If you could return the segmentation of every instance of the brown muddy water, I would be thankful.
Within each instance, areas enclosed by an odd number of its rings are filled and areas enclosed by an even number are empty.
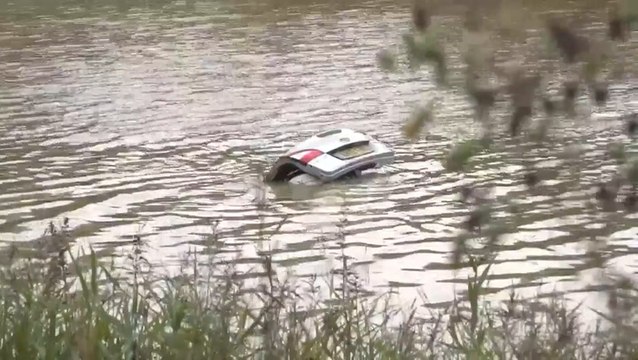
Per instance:
[[[604,213],[593,202],[594,185],[617,170],[607,151],[609,142],[630,143],[624,132],[624,116],[638,110],[636,76],[629,74],[612,85],[610,102],[601,108],[589,104],[586,93],[580,97],[576,119],[559,118],[543,144],[500,136],[496,149],[478,158],[466,174],[445,171],[441,163],[453,142],[477,136],[481,127],[472,120],[472,110],[464,94],[456,88],[437,89],[427,69],[386,74],[375,65],[375,54],[383,47],[397,45],[410,25],[409,4],[380,0],[343,3],[326,0],[296,4],[268,1],[256,5],[244,0],[201,4],[193,11],[133,10],[126,15],[98,12],[82,16],[1,19],[0,29],[0,238],[5,243],[36,244],[48,222],[68,217],[77,245],[90,245],[103,255],[124,258],[136,233],[147,243],[146,256],[157,267],[177,267],[187,249],[200,246],[217,219],[224,257],[245,268],[259,265],[258,251],[271,249],[275,270],[302,276],[325,273],[340,267],[342,251],[368,291],[382,291],[393,285],[409,299],[420,289],[433,304],[451,300],[467,272],[456,274],[449,269],[450,254],[470,208],[457,200],[461,185],[492,186],[498,217],[512,216],[507,200],[518,205],[517,221],[502,239],[489,287],[505,292],[513,286],[536,292],[568,291],[595,300],[599,273],[587,256],[586,239],[609,240],[604,250],[611,267],[627,273],[635,273],[638,225],[636,214],[623,212]],[[371,134],[396,149],[396,164],[356,182],[333,186],[309,194],[299,189],[263,188],[264,208],[256,207],[258,176],[285,150],[307,136],[334,127],[348,127]],[[399,132],[414,103],[434,97],[438,98],[436,120],[420,140],[410,144]],[[453,59],[461,39],[461,19],[451,13],[434,19],[444,30]],[[550,174],[531,192],[523,183],[523,168],[532,164]],[[571,5],[568,14],[594,19],[591,27],[600,27],[598,17],[605,12],[603,1],[595,8]],[[271,230],[287,216],[279,232],[264,240],[260,224]],[[338,223],[345,218],[345,248],[341,248]],[[540,42],[538,32],[530,28],[528,45]],[[506,49],[513,49],[507,38],[500,39]],[[457,60],[450,76],[459,77]],[[632,41],[623,50],[635,54]],[[550,9],[525,9],[529,14]]]

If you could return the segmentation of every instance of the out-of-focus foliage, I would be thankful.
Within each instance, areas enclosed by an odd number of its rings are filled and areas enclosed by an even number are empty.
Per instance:
[[[414,142],[420,135],[422,131],[427,125],[433,121],[433,116],[434,102],[430,101],[426,104],[418,107],[414,109],[410,117],[406,123],[403,127],[403,132],[404,136]]]

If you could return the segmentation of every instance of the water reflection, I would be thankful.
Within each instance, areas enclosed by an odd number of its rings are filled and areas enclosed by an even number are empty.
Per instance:
[[[608,256],[619,266],[627,268],[635,263],[636,216],[622,212],[604,214],[592,203],[592,185],[615,170],[615,161],[607,156],[608,141],[627,142],[620,116],[636,110],[638,101],[632,91],[633,83],[613,85],[607,105],[599,109],[583,103],[575,120],[560,119],[545,143],[500,139],[498,148],[479,157],[466,175],[443,171],[442,161],[453,142],[476,135],[481,127],[470,120],[473,111],[464,95],[453,88],[437,90],[427,70],[387,75],[374,66],[376,51],[398,40],[409,23],[405,4],[379,1],[342,2],[322,1],[294,2],[272,0],[265,2],[234,2],[221,5],[199,4],[195,13],[176,17],[144,11],[121,16],[0,22],[0,75],[3,83],[0,99],[0,239],[24,244],[40,237],[48,220],[67,216],[80,243],[122,254],[130,250],[132,235],[139,234],[150,244],[148,258],[157,265],[176,265],[187,247],[204,243],[215,220],[220,220],[219,233],[224,242],[221,258],[248,266],[259,263],[258,252],[270,246],[277,269],[291,269],[301,276],[325,272],[340,265],[339,255],[347,256],[370,289],[394,285],[410,296],[416,288],[424,289],[433,303],[447,302],[465,270],[455,276],[449,264],[453,244],[469,211],[459,199],[460,186],[492,187],[496,219],[510,219],[495,262],[492,287],[528,286],[535,292],[540,280],[567,290],[585,290],[594,285],[582,239],[612,237]],[[252,184],[280,153],[313,133],[337,126],[365,131],[396,148],[397,156],[394,166],[359,181],[311,190],[277,186],[263,188],[266,206],[259,208]],[[401,138],[400,128],[412,105],[435,95],[441,110],[426,137],[413,144]],[[439,21],[448,26],[453,56],[461,33],[453,6]],[[529,164],[543,170],[539,184],[529,191],[522,175]],[[263,240],[264,230],[276,229],[286,217],[279,232]],[[580,156],[570,157],[572,146],[579,146]],[[340,230],[346,233],[342,249]],[[345,229],[336,227],[345,218]]]

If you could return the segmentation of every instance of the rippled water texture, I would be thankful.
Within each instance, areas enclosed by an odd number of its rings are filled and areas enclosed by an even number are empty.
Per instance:
[[[460,185],[494,186],[495,199],[516,201],[521,211],[516,231],[505,235],[494,269],[493,288],[521,283],[535,292],[541,282],[549,284],[547,289],[586,290],[595,284],[595,271],[589,268],[584,239],[610,237],[611,264],[627,272],[636,271],[637,216],[620,211],[611,218],[587,202],[593,198],[593,185],[616,170],[607,153],[608,141],[627,142],[621,117],[638,109],[635,78],[629,76],[612,87],[610,104],[601,108],[590,106],[582,95],[579,118],[559,121],[543,146],[502,137],[494,151],[480,157],[466,175],[443,171],[442,162],[452,142],[477,135],[480,129],[463,94],[453,89],[437,90],[428,70],[387,75],[376,67],[375,54],[380,48],[399,43],[401,33],[409,27],[409,7],[388,2],[356,2],[346,7],[327,1],[284,8],[268,2],[256,9],[240,2],[202,7],[195,14],[163,14],[156,12],[104,15],[74,19],[4,20],[0,25],[0,239],[27,244],[39,238],[47,222],[67,216],[80,244],[89,244],[103,252],[128,253],[133,235],[140,233],[149,244],[148,260],[159,265],[178,264],[181,254],[211,233],[211,223],[217,220],[226,255],[243,264],[257,264],[259,249],[274,249],[273,263],[280,272],[289,269],[301,275],[325,272],[341,264],[337,225],[345,216],[345,253],[370,289],[395,285],[410,293],[420,287],[433,303],[451,300],[455,276],[448,265],[453,243],[469,210],[457,200]],[[333,127],[347,127],[367,132],[392,146],[398,154],[395,165],[355,183],[330,187],[315,194],[265,187],[267,204],[259,213],[251,184],[282,151],[308,136]],[[415,102],[438,96],[436,121],[421,140],[412,144],[403,139],[399,130]],[[525,164],[535,164],[549,174],[533,192],[523,185],[522,171]],[[453,54],[461,32],[459,18],[442,17]],[[260,240],[260,221],[272,229],[286,216],[288,221],[268,241]],[[497,216],[510,215],[508,206],[502,205]],[[577,148],[581,156],[568,156]]]

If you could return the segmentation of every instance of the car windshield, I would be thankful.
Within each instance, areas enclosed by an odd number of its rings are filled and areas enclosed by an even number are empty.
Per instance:
[[[374,151],[373,147],[367,142],[362,142],[360,143],[352,144],[338,149],[332,152],[331,155],[339,159],[343,160],[347,160],[365,155],[370,153]]]

